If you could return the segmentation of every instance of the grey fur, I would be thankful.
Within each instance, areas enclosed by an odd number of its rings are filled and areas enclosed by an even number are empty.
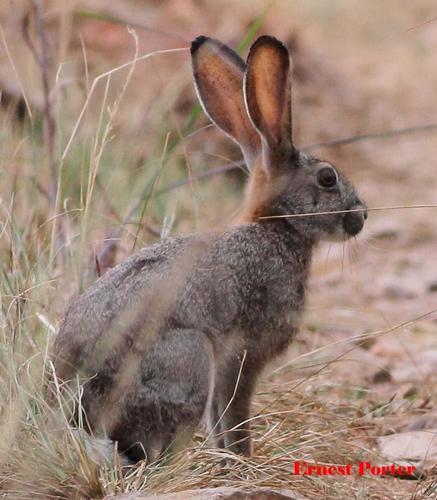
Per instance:
[[[176,449],[185,443],[206,413],[210,428],[215,430],[218,445],[248,456],[251,452],[249,416],[251,400],[258,375],[266,364],[287,348],[298,328],[305,301],[305,289],[314,245],[323,238],[344,239],[361,231],[365,217],[365,207],[346,178],[337,171],[338,182],[331,188],[320,187],[319,170],[334,166],[299,152],[288,137],[280,137],[277,149],[272,147],[272,139],[265,141],[260,130],[262,148],[251,166],[251,178],[245,202],[244,214],[238,223],[226,231],[172,238],[143,249],[105,274],[71,305],[55,342],[53,352],[57,375],[63,380],[71,380],[77,373],[85,379],[82,399],[89,427],[93,431],[104,430],[111,439],[119,441],[119,449],[134,461],[146,456],[150,460],[157,459],[167,448]],[[203,49],[202,71],[208,68],[208,50],[215,56],[214,65],[231,56],[234,67],[241,67],[241,85],[243,81],[244,61],[235,64],[237,55],[228,48],[216,57],[223,45],[201,36],[193,43],[192,52],[195,81],[202,77],[196,71],[197,51]],[[284,54],[284,47],[272,37],[261,37],[252,47],[246,74],[251,71],[250,61],[262,50],[280,50],[279,63]],[[259,219],[259,216],[347,210],[353,208],[363,208],[363,212],[280,219]],[[281,113],[280,120],[288,120],[277,130],[291,131],[291,113]],[[288,99],[289,91],[281,91],[281,86],[288,85],[288,79],[277,83],[278,95]],[[203,106],[202,92],[209,92],[207,86],[197,85]],[[250,95],[251,103],[257,95]],[[281,102],[274,102],[279,110]],[[207,110],[214,121],[214,113]]]

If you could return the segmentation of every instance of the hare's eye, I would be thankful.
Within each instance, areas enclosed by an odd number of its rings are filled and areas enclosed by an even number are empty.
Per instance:
[[[329,167],[322,167],[317,173],[317,181],[320,186],[325,188],[329,188],[333,187],[337,184],[338,180],[337,174],[333,168]]]

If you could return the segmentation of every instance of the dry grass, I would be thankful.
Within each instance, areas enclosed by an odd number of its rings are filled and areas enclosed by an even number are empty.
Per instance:
[[[423,483],[367,477],[304,478],[291,475],[294,460],[334,464],[379,461],[375,438],[400,418],[409,419],[420,411],[419,402],[428,398],[427,408],[435,408],[435,385],[420,386],[410,407],[402,413],[386,393],[383,403],[370,383],[344,380],[344,372],[339,372],[338,339],[323,333],[324,324],[346,329],[346,350],[362,331],[380,330],[382,337],[406,331],[414,337],[415,328],[435,328],[436,324],[406,321],[435,307],[435,299],[425,296],[401,304],[387,320],[391,306],[364,287],[369,273],[384,274],[377,240],[370,235],[361,251],[371,255],[357,264],[356,275],[347,274],[346,284],[335,282],[336,298],[332,300],[331,267],[342,268],[345,257],[329,259],[325,254],[316,262],[313,294],[303,331],[292,353],[294,371],[283,370],[260,387],[253,414],[255,457],[220,467],[226,453],[211,449],[200,434],[190,449],[174,457],[170,463],[139,467],[123,476],[120,464],[100,468],[93,460],[82,437],[71,429],[64,414],[67,403],[58,399],[56,405],[47,405],[51,368],[48,350],[67,303],[104,268],[143,245],[158,240],[160,232],[186,232],[217,225],[230,217],[240,201],[243,176],[216,176],[159,194],[166,186],[213,167],[239,160],[239,153],[206,124],[206,120],[196,112],[186,48],[200,26],[237,46],[263,21],[265,30],[285,39],[294,48],[296,80],[295,105],[298,143],[310,144],[361,133],[431,123],[435,117],[437,72],[429,70],[429,52],[436,42],[432,27],[422,23],[433,15],[433,3],[421,0],[412,8],[407,1],[395,16],[392,1],[381,11],[380,2],[346,7],[343,1],[334,2],[333,13],[318,1],[295,3],[291,27],[289,2],[274,2],[264,20],[266,1],[236,2],[231,17],[223,15],[225,0],[199,7],[197,2],[121,2],[110,11],[118,23],[93,18],[83,10],[101,9],[104,2],[79,0],[75,6],[53,0],[43,3],[48,41],[47,76],[50,82],[51,116],[45,113],[41,70],[20,30],[29,2],[4,2],[0,7],[1,68],[2,102],[10,101],[0,112],[0,252],[1,256],[0,303],[0,490],[12,498],[95,498],[135,490],[174,492],[203,487],[228,486],[293,488],[310,498],[433,498],[437,488],[434,469]],[[415,139],[397,137],[376,148],[371,141],[317,150],[346,165],[372,205],[435,205],[435,135],[432,130]],[[415,215],[422,210],[410,210],[407,215],[393,214],[393,220],[408,224],[404,239],[388,249],[403,258],[412,252],[425,260],[435,242],[431,216]],[[109,259],[96,264],[95,257],[107,244],[108,237],[117,240]],[[29,18],[29,35],[37,52],[42,50],[32,13]],[[127,18],[149,28],[129,33],[119,21]],[[384,40],[390,63],[372,50],[375,41]],[[21,95],[32,114],[20,123]],[[353,309],[355,316],[345,322],[339,304]],[[415,95],[416,74],[425,74],[419,95]],[[49,117],[55,124],[54,132],[43,131]],[[361,15],[372,20],[370,27],[355,20]],[[54,180],[57,188],[55,204],[49,191]],[[402,323],[402,328],[388,329],[386,322]],[[314,351],[302,367],[302,352]],[[364,75],[365,83],[354,81],[349,75]],[[334,40],[334,32],[343,34],[342,41]],[[47,149],[47,140],[54,141],[53,151]],[[335,65],[326,54],[337,54]],[[319,346],[327,346],[321,358]]]
[[[363,461],[377,463],[383,460],[374,449],[375,425],[370,414],[363,414],[362,408],[352,405],[328,404],[318,397],[316,387],[323,387],[322,377],[314,377],[306,389],[297,391],[294,383],[281,384],[280,388],[268,384],[260,387],[252,419],[255,449],[254,458],[249,460],[230,456],[224,450],[210,449],[204,437],[198,436],[190,448],[172,457],[165,463],[138,466],[131,470],[124,470],[115,455],[113,465],[98,466],[83,437],[70,428],[64,415],[65,406],[60,404],[58,410],[50,409],[41,397],[41,387],[34,387],[35,373],[24,377],[16,388],[20,398],[6,413],[14,424],[5,435],[13,436],[4,465],[2,489],[11,498],[27,499],[36,498],[101,498],[106,495],[137,491],[166,493],[201,488],[231,486],[252,490],[258,488],[291,488],[310,498],[361,498],[365,497],[390,499],[415,486],[398,479],[382,480],[378,477],[315,477],[307,478],[293,475],[294,462],[303,460],[320,465],[357,463]],[[223,460],[232,460],[223,467]]]
[[[327,498],[358,496],[364,488],[383,494],[384,489],[379,478],[362,480],[352,477],[347,479],[305,478],[292,476],[293,462],[299,460],[320,464],[339,464],[356,463],[363,460],[374,462],[377,457],[371,450],[370,425],[356,408],[325,404],[312,394],[291,390],[291,384],[283,384],[279,390],[268,386],[261,388],[252,419],[255,443],[254,460],[235,459],[230,466],[222,468],[221,462],[230,456],[223,451],[211,449],[200,435],[190,449],[177,455],[167,464],[140,466],[125,475],[117,461],[113,467],[98,467],[88,452],[83,438],[71,430],[64,415],[65,406],[61,403],[58,411],[48,407],[41,395],[41,386],[35,387],[34,380],[41,380],[28,364],[16,386],[16,399],[10,403],[4,417],[9,419],[8,436],[12,436],[4,459],[3,490],[12,498],[100,498],[105,495],[133,491],[175,492],[204,487],[237,486],[253,489],[257,487],[292,487],[311,498],[322,493]],[[396,489],[402,490],[402,484],[391,484],[390,494],[378,498],[389,498]],[[2,430],[6,430],[7,422],[3,422]]]

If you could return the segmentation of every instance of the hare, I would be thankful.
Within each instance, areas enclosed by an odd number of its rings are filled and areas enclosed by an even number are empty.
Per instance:
[[[70,306],[53,347],[54,366],[58,379],[68,382],[77,374],[84,377],[82,399],[88,430],[105,433],[131,461],[156,460],[168,449],[180,449],[204,418],[215,431],[217,445],[246,456],[252,453],[249,422],[251,401],[257,379],[263,367],[286,349],[296,333],[304,307],[306,286],[313,248],[321,240],[345,240],[360,233],[367,217],[366,208],[347,179],[331,164],[300,152],[292,141],[291,78],[289,54],[284,45],[272,36],[262,36],[251,46],[247,64],[230,48],[211,38],[200,36],[193,41],[191,51],[195,88],[207,116],[240,146],[249,171],[249,179],[240,215],[227,230],[170,238],[141,250],[106,273]],[[306,216],[274,218],[268,216],[294,215]]]

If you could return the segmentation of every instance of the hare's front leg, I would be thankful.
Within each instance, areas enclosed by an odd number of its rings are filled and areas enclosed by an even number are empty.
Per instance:
[[[250,361],[247,356],[236,356],[231,359],[227,359],[218,369],[216,376],[215,395],[212,408],[216,408],[213,425],[219,420],[216,434],[219,434],[217,444],[225,447],[237,454],[251,457],[252,451],[250,432],[250,406],[256,380],[257,371]]]
[[[223,429],[223,423],[221,417],[221,413],[219,403],[219,391],[216,383],[213,391],[213,395],[210,408],[209,409],[209,414],[207,417],[207,429],[208,433],[213,445],[218,448],[225,448],[225,443]],[[217,377],[217,372],[214,376]]]

